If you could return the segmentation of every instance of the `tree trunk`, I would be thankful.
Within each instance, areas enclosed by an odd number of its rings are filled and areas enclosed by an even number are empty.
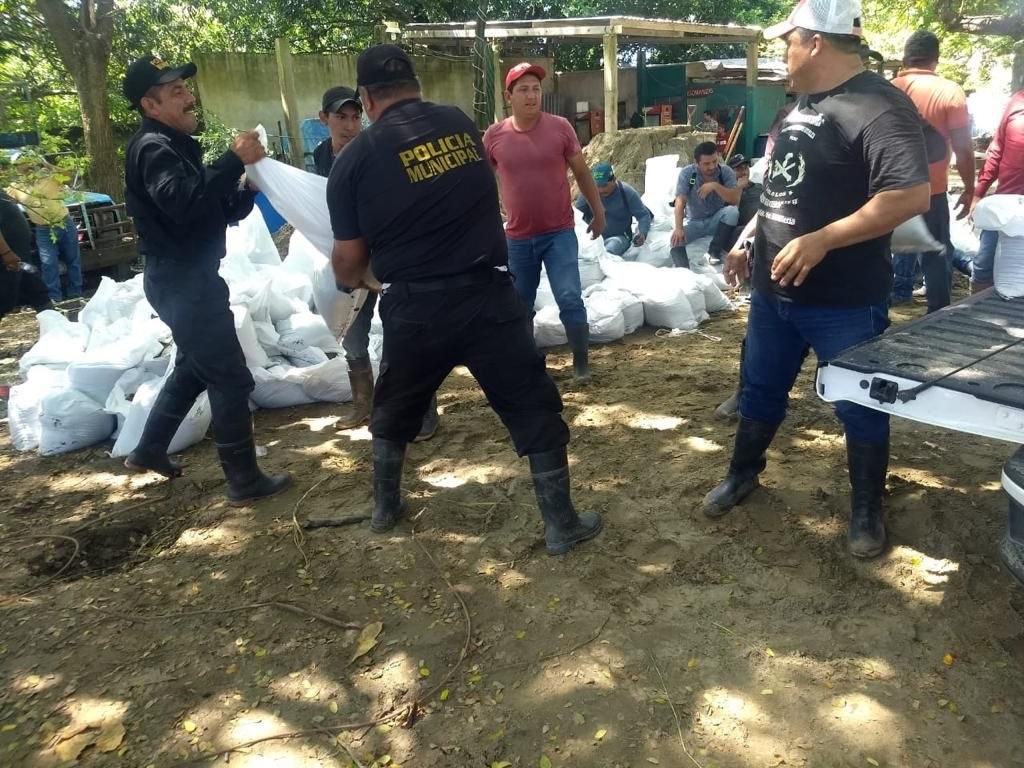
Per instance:
[[[118,201],[123,200],[123,171],[118,161],[107,97],[108,69],[113,33],[113,0],[82,0],[77,15],[61,0],[36,0],[36,4],[44,20],[64,65],[74,80],[80,102],[86,150],[90,157],[89,185],[92,190],[106,193]]]

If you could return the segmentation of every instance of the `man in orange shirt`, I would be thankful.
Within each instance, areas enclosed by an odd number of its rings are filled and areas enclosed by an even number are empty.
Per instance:
[[[909,96],[924,119],[946,139],[947,151],[942,160],[930,164],[931,206],[925,218],[934,238],[946,246],[945,251],[893,255],[894,276],[893,297],[896,304],[911,300],[916,262],[920,255],[925,281],[929,313],[950,304],[951,261],[953,249],[950,240],[949,208],[947,199],[950,144],[956,159],[956,166],[965,188],[956,203],[957,219],[964,218],[968,213],[974,192],[974,158],[965,93],[959,85],[936,74],[939,55],[939,40],[934,34],[926,30],[918,30],[910,35],[905,44],[902,72],[891,82]]]

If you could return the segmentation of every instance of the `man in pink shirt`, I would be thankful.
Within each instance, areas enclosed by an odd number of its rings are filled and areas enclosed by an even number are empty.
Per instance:
[[[514,277],[517,291],[529,308],[533,310],[542,264],[546,270],[573,355],[574,374],[577,381],[585,382],[590,380],[588,361],[589,326],[582,295],[578,264],[578,243],[574,229],[574,216],[566,170],[572,170],[581,193],[595,213],[587,229],[593,238],[601,237],[605,227],[604,211],[596,185],[583,157],[580,144],[573,128],[564,118],[543,112],[541,83],[547,73],[539,66],[521,62],[510,69],[506,77],[505,97],[512,109],[512,116],[490,127],[482,139],[492,166],[496,169],[503,203],[508,218],[506,228],[509,268]]]
[[[1024,89],[1013,94],[987,151],[984,165],[979,175],[970,209],[972,215],[979,202],[989,191],[993,183],[997,183],[996,194],[1024,194]],[[972,294],[993,287],[993,268],[999,233],[995,231],[982,231],[979,250],[973,262],[971,285]]]

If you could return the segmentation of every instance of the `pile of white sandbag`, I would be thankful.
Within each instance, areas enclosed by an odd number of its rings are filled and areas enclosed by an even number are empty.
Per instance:
[[[732,310],[733,306],[722,290],[726,285],[722,276],[704,257],[710,237],[686,245],[693,270],[672,267],[670,239],[674,221],[670,202],[674,197],[678,173],[677,154],[648,159],[644,201],[655,217],[646,242],[641,247],[632,247],[621,257],[606,252],[601,238],[591,239],[581,215],[577,210],[575,228],[579,244],[580,275],[592,342],[603,343],[618,340],[643,325],[680,330],[693,330],[712,313]],[[540,348],[566,344],[566,335],[547,275],[542,271],[535,302],[535,338]]]
[[[996,194],[982,199],[976,208],[973,216],[975,225],[984,230],[992,230],[1000,232],[993,265],[993,276],[995,291],[1005,299],[1024,297],[1024,195]]]
[[[20,450],[36,450],[43,455],[56,455],[114,438],[113,457],[124,456],[136,446],[151,408],[173,364],[175,350],[168,327],[156,317],[143,292],[143,277],[118,283],[105,277],[74,323],[53,310],[39,313],[39,341],[23,356],[19,364],[24,381],[11,389],[7,416],[13,445]],[[228,230],[227,254],[219,270],[228,285],[237,334],[256,385],[250,399],[255,408],[276,408],[319,402],[342,402],[351,400],[346,361],[340,353],[337,330],[329,328],[326,317],[337,327],[348,322],[353,297],[336,289],[330,262],[297,231],[291,240],[288,259],[281,260],[258,208],[247,219]],[[174,453],[202,439],[210,424],[210,408],[205,394],[200,397],[170,445]]]

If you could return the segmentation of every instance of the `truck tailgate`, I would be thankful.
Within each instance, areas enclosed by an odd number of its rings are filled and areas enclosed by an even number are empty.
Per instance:
[[[854,347],[818,369],[816,381],[817,394],[825,401],[849,400],[897,416],[973,434],[1024,444],[1024,299],[1004,300],[990,290],[890,331],[877,338]]]

